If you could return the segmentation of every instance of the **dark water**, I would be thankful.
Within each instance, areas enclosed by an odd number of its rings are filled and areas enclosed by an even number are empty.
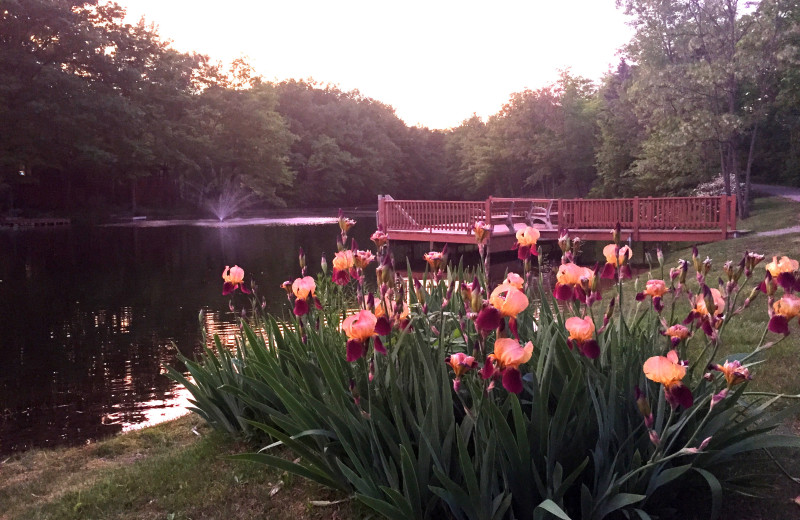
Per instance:
[[[230,345],[238,331],[237,315],[229,310],[229,298],[221,296],[223,267],[237,264],[245,269],[247,281],[254,278],[271,312],[287,315],[290,310],[280,282],[298,276],[297,249],[304,246],[312,273],[316,272],[321,252],[332,258],[338,227],[331,218],[234,221],[223,226],[213,222],[139,222],[135,226],[77,227],[44,230],[0,231],[0,454],[36,447],[83,443],[113,433],[168,419],[182,413],[187,395],[163,375],[163,365],[179,366],[174,345],[188,356],[200,352],[204,339],[197,316],[204,310],[204,324],[210,334],[217,333]],[[351,233],[364,248],[374,227],[374,218],[363,216]],[[233,302],[241,307],[245,300]]]

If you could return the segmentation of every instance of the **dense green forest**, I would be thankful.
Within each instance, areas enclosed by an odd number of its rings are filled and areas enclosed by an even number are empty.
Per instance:
[[[224,67],[205,56],[178,52],[148,23],[128,24],[118,4],[95,0],[1,0],[0,5],[0,213],[199,212],[208,203],[234,191],[250,205],[261,207],[324,207],[375,203],[377,195],[387,193],[397,198],[481,198],[489,195],[606,197],[689,193],[701,183],[720,177],[723,190],[739,194],[744,213],[751,178],[800,185],[800,4],[795,0],[617,0],[636,30],[632,39],[622,50],[619,65],[597,82],[564,72],[552,86],[512,94],[507,104],[485,121],[475,115],[449,131],[407,126],[388,105],[360,94],[309,81],[266,82],[242,59]]]

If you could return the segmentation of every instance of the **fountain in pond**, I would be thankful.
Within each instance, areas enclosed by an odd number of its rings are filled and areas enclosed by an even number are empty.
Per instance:
[[[204,201],[204,206],[210,210],[217,218],[221,222],[240,211],[255,204],[257,200],[253,192],[242,187],[237,183],[231,180],[227,180],[220,186],[219,193],[215,196],[210,196]]]

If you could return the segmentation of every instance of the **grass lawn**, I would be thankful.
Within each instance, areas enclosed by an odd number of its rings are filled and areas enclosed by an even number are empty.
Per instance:
[[[253,448],[210,430],[197,416],[193,415],[81,447],[30,451],[0,462],[0,519],[223,519],[227,520],[261,518],[294,520],[351,519],[366,517],[357,505],[348,501],[328,506],[311,506],[310,501],[334,501],[346,498],[302,479],[293,478],[278,471],[243,462],[226,460],[225,455],[249,451]]]

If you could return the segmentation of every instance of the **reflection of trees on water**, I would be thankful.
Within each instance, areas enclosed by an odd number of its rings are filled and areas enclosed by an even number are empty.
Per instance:
[[[163,374],[163,365],[180,366],[173,343],[187,356],[197,355],[203,345],[198,313],[204,309],[204,325],[210,336],[219,333],[224,345],[232,346],[239,331],[237,316],[228,309],[229,298],[221,296],[223,266],[238,264],[255,280],[271,311],[281,315],[290,312],[280,282],[298,276],[297,247],[304,246],[313,273],[323,250],[332,259],[338,226],[327,226],[210,228],[191,227],[153,228],[81,228],[0,234],[0,330],[0,452],[31,447],[85,442],[154,418],[161,407],[171,406],[178,390]],[[232,300],[237,311],[250,303],[237,292]],[[372,229],[362,229],[363,248]]]
[[[50,348],[37,357],[25,351],[13,362],[21,375],[14,388],[4,385],[4,420],[0,422],[1,451],[6,451],[34,446],[82,442],[122,430],[154,418],[153,408],[169,408],[179,392],[172,381],[163,376],[164,365],[180,366],[173,338],[161,336],[154,321],[145,312],[137,312],[133,307],[122,307],[114,311],[104,309],[88,312],[76,307],[72,318],[49,330]],[[209,335],[219,334],[227,344],[239,330],[234,316],[207,309],[205,322]],[[184,354],[191,356],[200,350],[200,335],[196,333],[184,339]],[[193,322],[197,323],[197,317],[192,313]]]

